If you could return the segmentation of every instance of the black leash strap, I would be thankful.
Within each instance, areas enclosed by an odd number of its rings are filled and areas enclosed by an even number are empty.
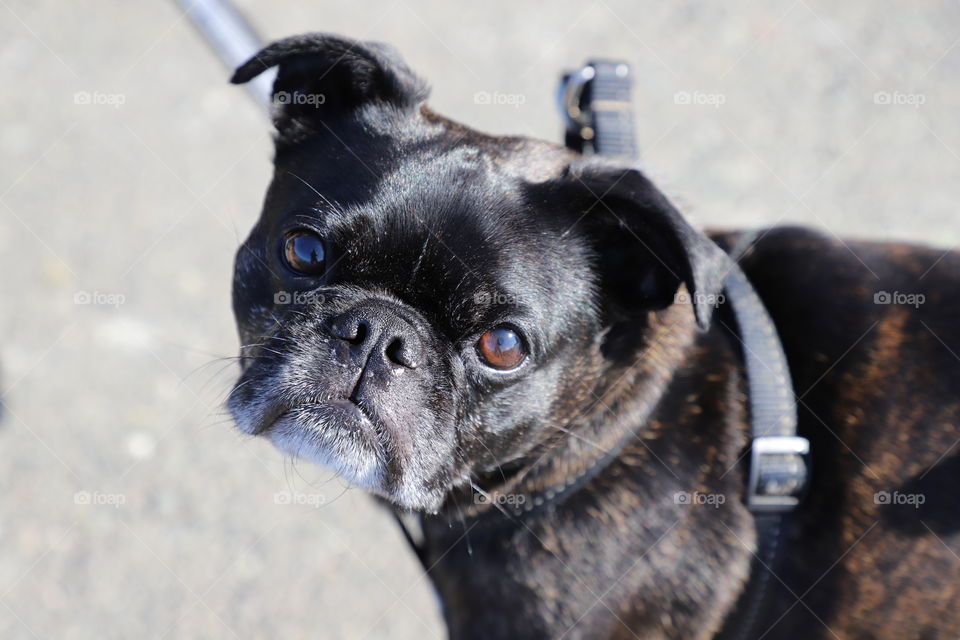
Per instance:
[[[233,5],[232,0],[175,0],[183,12],[217,56],[231,72],[253,56],[262,48],[263,42],[253,27]],[[272,102],[273,84],[277,69],[268,69],[244,85],[251,95],[267,112]]]

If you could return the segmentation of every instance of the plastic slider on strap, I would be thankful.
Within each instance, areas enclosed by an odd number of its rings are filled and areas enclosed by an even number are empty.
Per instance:
[[[807,483],[808,473],[806,456],[809,452],[809,443],[806,438],[794,436],[761,436],[752,439],[751,458],[747,491],[747,505],[750,510],[756,512],[783,512],[791,510],[797,506]]]
[[[632,83],[630,68],[626,62],[614,60],[592,60],[578,70],[564,75],[559,90],[560,109],[566,124],[566,146],[582,153],[592,153],[631,160],[637,157],[631,99]]]

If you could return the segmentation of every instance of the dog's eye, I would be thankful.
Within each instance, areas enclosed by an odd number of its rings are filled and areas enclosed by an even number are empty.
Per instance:
[[[509,370],[517,368],[525,360],[527,353],[523,340],[517,332],[508,326],[500,325],[489,330],[482,335],[477,344],[477,350],[482,360],[490,367],[500,370]]]
[[[316,275],[323,272],[325,264],[325,249],[322,239],[312,232],[303,230],[298,230],[287,234],[284,245],[283,256],[287,265],[296,272],[307,275]]]

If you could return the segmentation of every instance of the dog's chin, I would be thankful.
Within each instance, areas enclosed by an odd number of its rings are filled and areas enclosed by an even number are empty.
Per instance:
[[[340,400],[313,405],[296,407],[285,411],[270,425],[262,433],[283,453],[312,462],[334,471],[351,484],[374,493],[383,494],[386,485],[387,467],[384,448],[377,428],[351,401]]]
[[[350,400],[333,400],[290,408],[268,409],[261,405],[242,409],[239,403],[230,402],[230,408],[241,431],[267,438],[282,453],[314,463],[333,471],[349,483],[384,499],[403,510],[435,513],[442,505],[447,492],[438,485],[428,489],[419,474],[410,472],[410,461],[390,460],[390,448],[385,441],[387,430],[379,426]],[[399,468],[408,470],[400,477],[395,477]]]

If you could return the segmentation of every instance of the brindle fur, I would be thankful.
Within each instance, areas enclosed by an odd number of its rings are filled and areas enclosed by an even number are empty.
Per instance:
[[[837,241],[807,229],[783,228],[763,231],[741,262],[773,317],[786,352],[798,399],[800,434],[812,441],[813,469],[809,497],[785,527],[783,561],[773,569],[770,605],[760,626],[773,639],[956,638],[960,633],[960,492],[960,362],[955,353],[960,347],[960,255],[905,245]],[[738,461],[748,433],[741,367],[729,320],[722,316],[678,360],[677,371],[651,418],[619,459],[571,499],[518,520],[491,509],[475,520],[458,520],[455,511],[426,520],[431,575],[447,606],[443,608],[454,637],[712,638],[743,585],[754,543],[750,517],[741,506],[744,460]],[[611,426],[631,418],[630,403],[649,402],[643,384],[608,395],[602,388],[589,403],[598,407],[597,420]],[[732,498],[719,507],[675,505],[670,498],[678,491],[723,494]],[[873,303],[879,291],[921,293],[927,301],[918,308]],[[924,495],[922,506],[876,504],[877,492]],[[740,238],[738,233],[719,233],[714,239],[729,248]],[[689,336],[693,327],[674,321],[672,332]],[[625,401],[615,417],[603,408]]]

